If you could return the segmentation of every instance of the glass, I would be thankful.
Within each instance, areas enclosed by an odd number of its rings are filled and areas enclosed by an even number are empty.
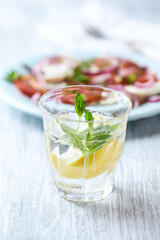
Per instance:
[[[44,126],[46,150],[53,174],[54,185],[59,194],[66,199],[73,201],[86,202],[104,199],[108,195],[112,192],[114,181],[114,174],[123,150],[128,116],[132,105],[130,100],[124,95],[116,91],[102,87],[77,85],[79,86],[71,86],[58,89],[48,92],[42,96],[39,103],[42,111]],[[85,121],[84,113],[80,120],[75,110],[75,99],[77,91],[84,96],[87,111],[89,110],[95,119],[92,121]]]

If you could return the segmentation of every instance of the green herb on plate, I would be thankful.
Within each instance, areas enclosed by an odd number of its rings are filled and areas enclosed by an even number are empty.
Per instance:
[[[78,67],[74,69],[73,78],[76,82],[87,83],[88,83],[89,79],[88,77],[83,74],[80,67]]]
[[[14,71],[12,71],[10,72],[6,75],[4,79],[9,82],[13,83],[15,79],[17,79],[21,78],[21,75],[18,73]]]

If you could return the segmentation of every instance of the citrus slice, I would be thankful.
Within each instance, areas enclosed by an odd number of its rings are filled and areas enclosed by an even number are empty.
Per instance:
[[[115,140],[114,145],[112,157],[112,161],[110,162],[108,171],[108,175],[113,171],[116,166],[118,161],[121,156],[123,150],[124,144],[124,138],[123,138],[119,140]]]
[[[108,174],[110,174],[116,165],[119,158],[120,158],[122,150],[122,142],[124,142],[124,140],[119,140],[115,139],[117,140],[110,140],[110,142],[106,143],[102,148],[93,154],[91,154],[88,158],[83,155],[80,150],[76,149],[71,146],[69,147],[68,151],[60,155],[58,147],[55,148],[52,153],[50,157],[51,160],[54,167],[59,174],[61,176],[70,179],[78,179],[82,178],[89,179],[97,176],[103,173],[108,169]],[[84,171],[84,166],[86,162],[86,171]]]

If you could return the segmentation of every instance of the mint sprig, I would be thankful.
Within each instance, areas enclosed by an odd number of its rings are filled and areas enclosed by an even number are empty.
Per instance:
[[[78,91],[75,100],[75,110],[79,118],[78,126],[77,130],[66,125],[67,124],[61,123],[59,122],[64,133],[63,137],[62,135],[62,140],[68,141],[68,144],[73,146],[81,151],[85,156],[90,156],[88,155],[92,154],[102,148],[105,143],[112,137],[111,132],[112,132],[117,128],[118,124],[112,125],[113,126],[105,125],[100,125],[96,127],[93,127],[94,120],[93,116],[91,112],[85,110],[85,102],[83,97]],[[88,128],[84,130],[79,132],[80,120],[85,111],[85,119],[88,123]]]
[[[66,133],[61,138],[67,140],[69,144],[71,144],[76,148],[80,150],[84,155],[88,155],[92,154],[102,148],[103,146],[112,136],[110,133],[116,129],[118,125],[118,124],[110,126],[108,125],[93,127],[92,130],[92,135],[90,134],[90,130],[88,129],[86,129],[77,133],[76,134],[76,130],[70,127],[69,127],[65,124],[60,123],[62,130]]]

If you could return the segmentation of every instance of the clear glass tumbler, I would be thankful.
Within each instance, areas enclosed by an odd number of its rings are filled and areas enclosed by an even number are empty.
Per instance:
[[[46,150],[53,174],[54,185],[59,194],[66,199],[73,201],[86,202],[94,201],[103,199],[112,192],[114,181],[114,174],[123,150],[128,116],[132,106],[131,101],[124,95],[116,91],[102,87],[78,85],[76,86],[70,86],[50,91],[43,95],[39,102],[43,117],[45,137]],[[82,116],[78,115],[75,109],[75,99],[78,94],[82,94],[85,104],[85,110],[82,111]],[[90,112],[89,118],[86,117],[86,113]],[[80,107],[84,108],[84,104],[80,105]]]

